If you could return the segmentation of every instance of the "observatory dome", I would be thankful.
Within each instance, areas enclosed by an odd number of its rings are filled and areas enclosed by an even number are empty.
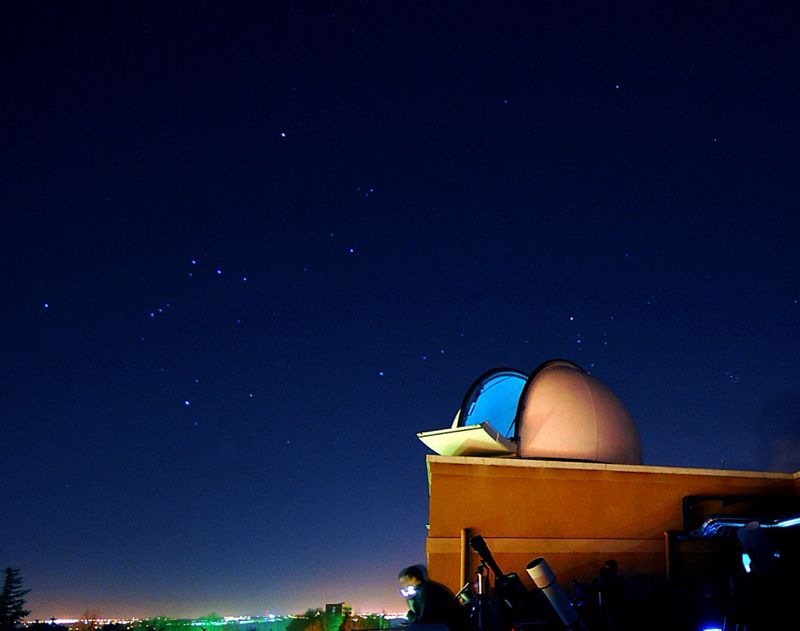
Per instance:
[[[575,364],[567,360],[555,359],[543,363],[530,375],[511,368],[495,368],[481,375],[469,388],[450,428],[417,433],[419,439],[440,455],[455,456],[520,457],[574,460],[622,464],[641,464],[641,447],[638,431],[628,410],[609,388]]]
[[[524,457],[571,459],[611,463],[642,464],[641,446],[637,428],[628,410],[609,388],[571,362],[560,360],[552,360],[540,366],[530,377],[520,397],[517,413],[518,455]]]

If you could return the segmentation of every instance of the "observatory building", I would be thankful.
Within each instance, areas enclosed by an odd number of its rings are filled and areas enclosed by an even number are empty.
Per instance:
[[[468,543],[477,535],[485,541],[503,572],[517,573],[530,589],[533,581],[522,571],[533,558],[544,557],[562,585],[593,581],[606,561],[614,559],[622,576],[629,580],[645,578],[660,584],[697,582],[698,600],[707,596],[709,583],[723,586],[742,567],[736,533],[747,524],[756,524],[782,546],[783,563],[798,563],[800,532],[800,474],[649,466],[642,464],[642,450],[635,422],[625,405],[606,385],[571,361],[557,359],[544,362],[530,374],[503,367],[484,372],[468,389],[450,427],[417,433],[419,439],[435,453],[428,455],[429,517],[426,553],[430,575],[457,592],[473,578],[481,559]]]

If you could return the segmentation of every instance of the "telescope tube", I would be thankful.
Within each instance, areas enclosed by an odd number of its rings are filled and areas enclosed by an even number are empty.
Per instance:
[[[537,557],[528,563],[526,570],[536,587],[543,591],[551,605],[566,628],[571,629],[585,631],[586,627],[564,591],[556,581],[555,575],[543,557]]]

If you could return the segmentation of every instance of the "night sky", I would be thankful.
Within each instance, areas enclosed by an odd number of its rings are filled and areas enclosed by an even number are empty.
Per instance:
[[[551,357],[573,360],[609,386],[629,408],[640,430],[645,464],[790,472],[800,469],[800,56],[796,2],[664,3],[483,2],[193,2],[123,3],[5,2],[0,9],[0,220],[0,449],[1,475],[0,565],[21,568],[32,618],[73,617],[94,608],[103,616],[291,613],[346,599],[358,610],[404,611],[395,576],[404,565],[424,562],[428,495],[424,447],[415,432],[449,426],[467,388],[482,372],[501,365],[529,372]]]

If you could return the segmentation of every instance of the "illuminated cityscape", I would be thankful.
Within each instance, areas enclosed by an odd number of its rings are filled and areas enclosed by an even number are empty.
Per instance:
[[[81,618],[56,618],[27,620],[23,627],[32,631],[205,631],[212,628],[216,631],[299,631],[336,631],[342,627],[343,620],[348,619],[347,628],[355,630],[384,629],[396,626],[405,621],[405,613],[353,613],[349,603],[331,603],[322,608],[309,609],[305,612],[281,615],[267,612],[260,616],[250,615],[221,616],[213,614],[197,618],[172,618],[161,616],[154,618],[103,618],[88,612]]]

